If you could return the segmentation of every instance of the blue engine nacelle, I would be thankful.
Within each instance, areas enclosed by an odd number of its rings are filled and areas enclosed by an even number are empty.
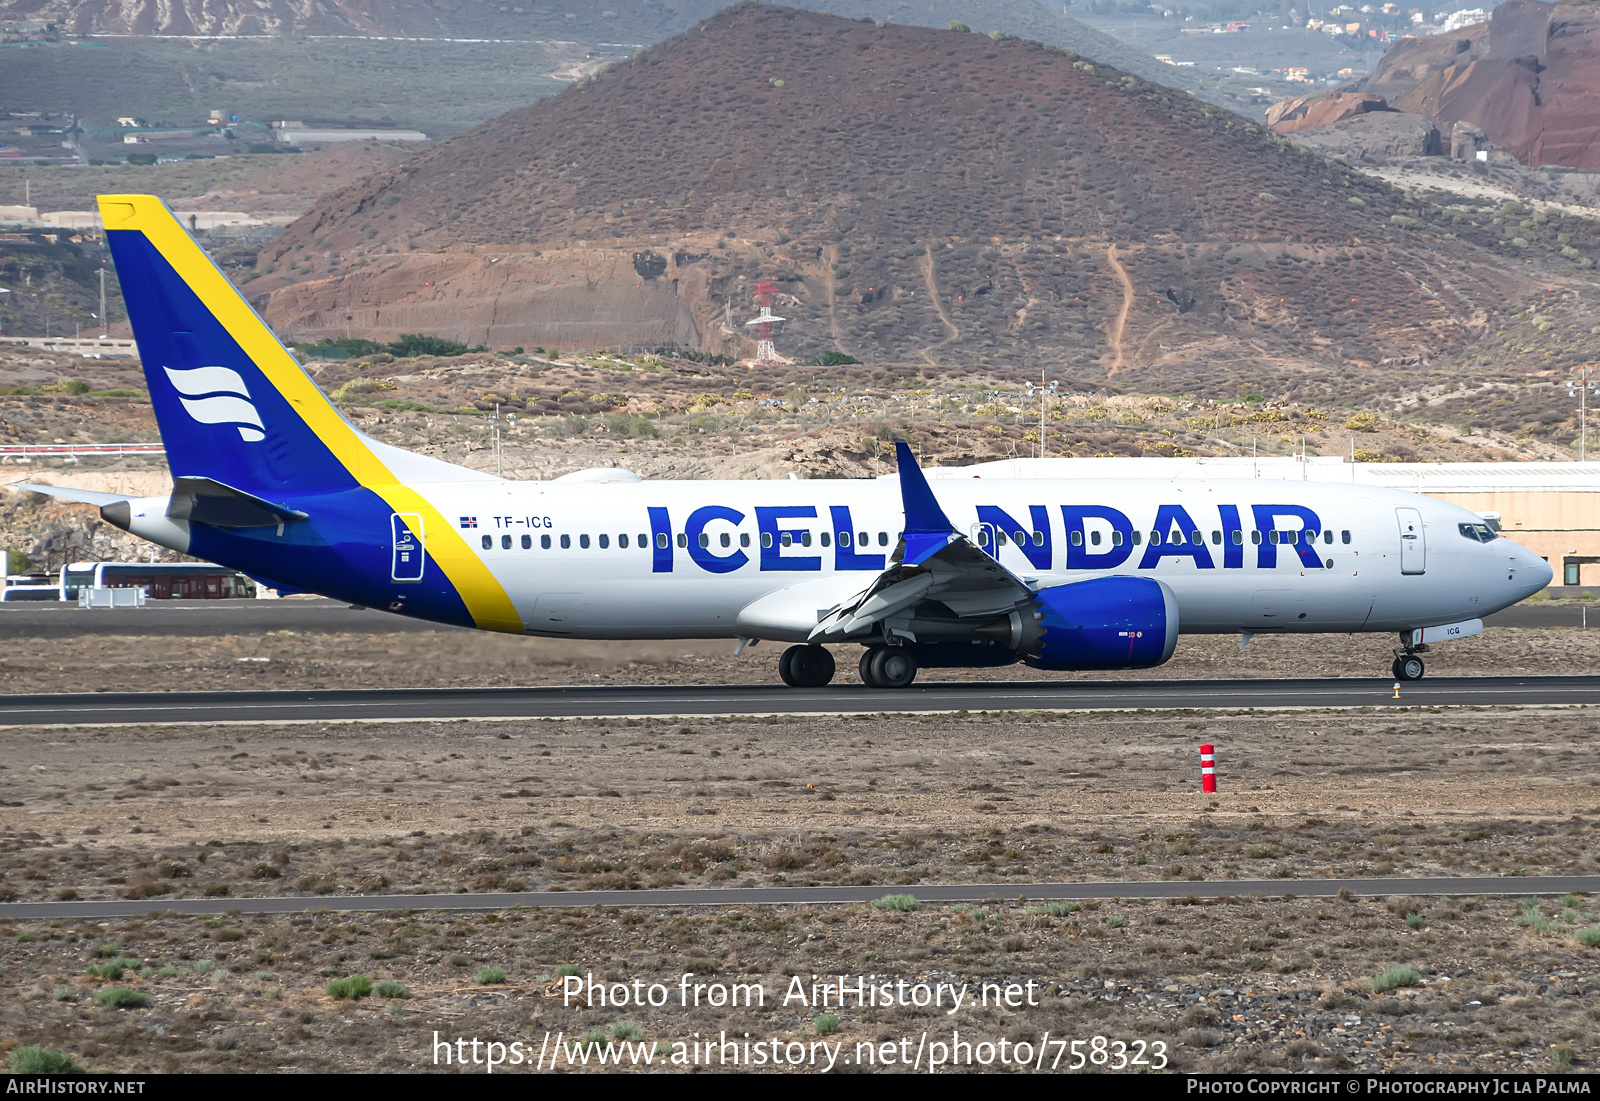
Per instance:
[[[1165,663],[1175,650],[1179,623],[1178,610],[1174,595],[1166,584],[1146,577],[1105,577],[1041,589],[1027,612],[1023,611],[1016,651],[1026,664],[1040,669],[1062,671],[1153,667]]]

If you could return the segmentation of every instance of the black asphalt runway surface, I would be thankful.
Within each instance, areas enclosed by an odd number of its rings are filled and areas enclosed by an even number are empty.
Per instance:
[[[464,630],[376,610],[356,609],[340,601],[300,597],[281,600],[154,600],[142,608],[82,609],[72,602],[0,602],[0,640],[89,636],[190,636],[257,635],[269,632],[382,634],[399,632]],[[1592,618],[1594,629],[1600,629],[1600,601],[1592,610],[1575,601],[1523,603],[1485,618],[1486,626],[1584,628]]]
[[[406,910],[492,910],[545,907],[574,908],[598,906],[725,907],[763,905],[833,905],[869,902],[889,894],[909,894],[925,904],[1025,899],[1030,902],[1118,899],[1328,897],[1346,891],[1363,898],[1396,895],[1447,896],[1528,896],[1600,891],[1600,876],[1545,876],[1282,880],[934,884],[899,887],[840,886],[450,894],[300,896],[296,897],[0,903],[0,919],[41,920],[116,918],[165,913],[192,915],[301,913],[316,910],[367,912]]]
[[[114,693],[0,696],[0,726],[317,722],[392,720],[511,720],[544,718],[944,712],[968,711],[1305,708],[1600,705],[1600,676],[1430,678],[1396,688],[1392,680],[1366,678],[1217,680],[918,683],[907,689],[881,690],[850,683],[801,690],[780,685],[631,686],[226,692]]]

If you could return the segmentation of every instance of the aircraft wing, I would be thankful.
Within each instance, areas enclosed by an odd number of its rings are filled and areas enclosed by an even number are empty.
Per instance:
[[[926,602],[937,602],[958,619],[997,616],[1011,611],[1034,595],[1029,586],[954,528],[939,505],[906,443],[896,444],[905,520],[904,536],[891,565],[859,594],[838,606],[821,619],[809,637],[812,642],[840,642],[885,628],[893,631],[896,619],[909,619],[912,609]],[[898,632],[914,638],[906,629]]]

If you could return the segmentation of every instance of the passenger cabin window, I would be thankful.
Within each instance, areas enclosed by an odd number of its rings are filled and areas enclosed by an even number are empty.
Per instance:
[[[1258,530],[1252,530],[1251,535],[1252,544],[1257,545],[1262,544],[1262,533]]]
[[[710,547],[710,538],[709,534],[702,532],[699,537],[699,545],[702,549]]]
[[[773,545],[773,539],[770,532],[763,532],[761,535],[761,546],[765,549],[770,549]]]
[[[820,543],[824,547],[830,546],[831,536],[829,532],[825,531],[819,534]]]
[[[484,550],[492,549],[493,545],[493,537],[486,534],[481,537],[481,544]]]
[[[656,534],[656,546],[660,549],[667,549],[669,545],[669,537],[665,532]]]
[[[678,533],[676,538],[677,546],[680,548],[687,548],[687,537],[686,533]]]
[[[571,536],[568,534],[562,534],[560,537],[560,545],[561,549],[570,549],[571,545]]]
[[[731,543],[731,534],[725,532],[720,535],[720,543],[721,547],[726,548],[730,547]]]
[[[979,547],[987,547],[989,544],[989,537],[987,528],[980,527],[977,534],[977,543]]]
[[[1098,531],[1093,531],[1089,533],[1090,535],[1090,543],[1097,546],[1101,543],[1101,533]]]
[[[630,544],[629,536],[626,534],[619,534],[618,539],[618,547],[621,549],[627,549]]]
[[[1459,533],[1464,537],[1482,543],[1488,543],[1499,536],[1485,523],[1459,523],[1458,528]]]
[[[1027,536],[1025,532],[1019,530],[1013,533],[1014,542],[1019,546],[1025,546],[1027,542]]]
[[[586,533],[579,536],[579,544],[581,549],[588,549],[590,546],[590,537]]]
[[[1158,546],[1162,545],[1162,534],[1158,531],[1152,531],[1150,539],[1150,546]]]
[[[860,532],[857,538],[857,544],[864,547],[870,545],[870,533],[866,532]]]
[[[888,536],[887,532],[878,532],[878,546],[888,546]]]
[[[1124,543],[1123,534],[1120,530],[1112,531],[1111,540],[1113,546],[1120,547]],[[1138,543],[1138,533],[1134,531],[1134,542]]]
[[[525,534],[521,536],[520,542],[523,549],[531,549],[532,545],[532,539],[531,535]]]
[[[551,538],[547,533],[541,536],[540,542],[541,548],[547,550],[551,548]]]
[[[598,537],[598,544],[601,549],[608,549],[610,541],[608,534],[600,534]]]
[[[997,546],[1006,546],[1008,541],[1006,533],[1002,530],[996,529],[995,536]]]
[[[750,535],[747,533],[740,533],[740,546],[746,548],[750,547]]]
[[[1032,534],[1033,545],[1037,547],[1043,546],[1044,540],[1043,532],[1035,531]],[[1099,542],[1097,538],[1095,542]]]
[[[1142,536],[1142,532],[1138,530],[1131,531],[1132,544],[1136,546],[1141,545]]]
[[[512,537],[508,534],[501,536],[501,548],[509,550],[512,546]]]
[[[1220,545],[1222,542],[1222,533],[1218,530],[1214,530],[1211,534],[1211,541],[1213,545]]]
[[[1348,529],[1341,532],[1341,542],[1346,545],[1351,544],[1351,533]]]
[[[792,533],[788,531],[781,532],[780,542],[783,547],[787,547],[792,546],[793,542]]]
[[[1070,534],[1070,542],[1072,546],[1081,546],[1083,543],[1083,537],[1082,532],[1074,530]]]

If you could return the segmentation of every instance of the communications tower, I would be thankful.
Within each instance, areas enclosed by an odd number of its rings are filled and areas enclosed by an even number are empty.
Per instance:
[[[758,326],[758,342],[755,362],[763,365],[776,364],[778,360],[773,338],[773,324],[787,319],[773,315],[771,309],[776,284],[774,280],[760,280],[755,283],[754,295],[759,302],[759,313],[757,317],[747,322],[746,326]]]

